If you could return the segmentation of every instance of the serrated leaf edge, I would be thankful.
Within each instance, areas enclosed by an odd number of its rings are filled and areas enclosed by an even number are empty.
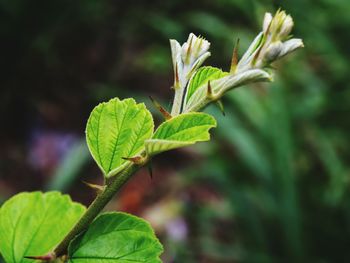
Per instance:
[[[146,224],[150,231],[149,234],[151,234],[154,239],[154,244],[158,245],[157,246],[157,249],[158,251],[156,256],[158,260],[160,256],[164,251],[164,247],[163,246],[156,235],[154,230],[151,224],[146,220],[142,218],[128,213],[122,212],[105,212],[96,217],[92,223],[92,224],[100,218],[100,217],[108,215],[124,215],[128,216],[133,219],[135,219],[141,221]],[[70,243],[68,249],[68,255],[70,255],[71,251],[70,252],[71,246],[71,245],[76,239],[85,234],[85,232],[84,232],[75,237]]]
[[[165,125],[169,122],[173,121],[177,118],[182,118],[186,115],[203,115],[203,114],[211,117],[214,123],[215,124],[211,124],[201,125],[202,126],[208,126],[208,130],[206,131],[208,136],[206,139],[201,139],[189,142],[186,142],[178,140],[171,140],[163,139],[153,138],[146,140],[145,141],[145,146],[147,154],[151,156],[152,156],[157,154],[161,152],[151,153],[147,150],[147,144],[151,142],[155,142],[159,141],[160,142],[173,143],[177,143],[182,144],[181,148],[182,147],[192,145],[198,142],[202,142],[210,140],[211,136],[209,131],[211,130],[209,129],[216,128],[217,126],[217,122],[215,118],[211,115],[206,113],[200,112],[187,112],[189,113],[184,113],[172,118],[172,119],[167,120],[160,125],[156,130],[153,135],[153,137],[156,133],[158,129]]]
[[[119,97],[115,97],[106,102],[102,102],[95,106],[91,112],[87,121],[87,124],[85,130],[85,134],[86,140],[88,137],[88,123],[89,123],[93,113],[96,109],[111,102],[112,101],[116,100],[118,102],[125,102],[129,101],[134,105],[132,106],[136,106],[140,109],[143,109],[149,113],[151,117],[152,125],[152,130],[151,137],[154,133],[154,122],[152,114],[149,111],[144,103],[138,103],[132,98],[120,99]],[[102,171],[103,175],[108,178],[114,176],[127,167],[133,163],[129,161],[128,161],[114,169],[110,171],[106,174],[103,167],[100,165],[101,161],[100,158],[94,155],[89,143],[87,143],[88,148],[91,155],[101,171]],[[141,154],[144,150],[142,150],[136,154],[134,155],[138,155]]]

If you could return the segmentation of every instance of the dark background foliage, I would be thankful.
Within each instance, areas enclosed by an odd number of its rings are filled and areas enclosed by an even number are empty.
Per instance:
[[[274,12],[281,7],[293,16],[295,23],[294,36],[304,38],[305,48],[275,65],[275,83],[243,87],[225,96],[226,118],[213,106],[205,110],[217,117],[219,126],[213,133],[212,142],[164,154],[153,160],[154,178],[150,179],[146,171],[141,170],[107,208],[123,210],[145,217],[152,223],[165,246],[164,262],[350,262],[350,194],[349,190],[350,162],[349,139],[350,125],[349,52],[350,8],[349,0],[281,1],[234,0],[200,1],[171,0],[145,1],[79,0],[75,1],[61,0],[0,0],[0,7],[0,90],[0,202],[21,191],[58,190],[71,194],[74,200],[88,204],[94,197],[93,191],[84,186],[81,181],[100,182],[102,176],[88,154],[84,140],[84,131],[87,117],[94,106],[113,97],[134,97],[141,102],[145,102],[159,120],[160,116],[152,108],[147,97],[151,94],[169,108],[173,92],[169,89],[173,80],[168,39],[173,37],[182,43],[190,32],[204,35],[212,44],[212,56],[206,63],[228,70],[234,41],[238,36],[241,40],[240,55],[260,29],[264,11]]]

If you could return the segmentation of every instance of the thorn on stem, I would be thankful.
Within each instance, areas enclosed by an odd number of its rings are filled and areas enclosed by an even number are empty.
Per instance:
[[[105,186],[95,184],[89,183],[85,181],[82,181],[83,183],[97,192],[97,194],[99,194],[104,191],[105,187]]]
[[[148,172],[151,179],[153,179],[153,173],[152,164],[150,161],[147,166]]]
[[[207,86],[207,97],[211,99],[213,98],[213,92],[211,86],[210,81],[209,79]]]
[[[46,261],[50,261],[56,259],[56,257],[54,253],[49,253],[49,254],[41,256],[24,256],[24,258],[28,259],[39,260]]]
[[[217,100],[216,103],[218,106],[220,110],[223,115],[224,117],[225,115],[225,113],[224,106],[221,100]]]
[[[167,111],[155,100],[150,96],[149,97],[152,103],[159,111],[163,116],[166,119],[164,120],[168,120],[172,118],[171,114]]]
[[[135,164],[140,165],[144,163],[145,159],[144,157],[140,156],[137,156],[133,157],[122,157],[122,159],[129,161]]]
[[[238,61],[238,52],[240,39],[238,38],[236,41],[233,51],[233,55],[232,57],[231,64],[230,73],[235,73],[237,67]]]

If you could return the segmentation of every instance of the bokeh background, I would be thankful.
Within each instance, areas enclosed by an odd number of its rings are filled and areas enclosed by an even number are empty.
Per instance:
[[[160,117],[147,98],[150,94],[169,109],[173,92],[170,88],[173,81],[168,38],[174,38],[183,43],[190,31],[205,36],[212,44],[212,56],[206,63],[228,70],[233,46],[237,36],[241,39],[240,55],[260,30],[264,12],[275,12],[280,6],[293,16],[295,23],[294,36],[304,38],[305,48],[276,64],[275,81],[271,84],[252,85],[235,90],[224,98],[226,117],[222,116],[219,110],[212,106],[205,110],[218,118],[218,128],[214,131],[211,142],[164,154],[153,160],[153,180],[145,169],[141,170],[106,209],[122,210],[144,217],[152,223],[165,247],[164,262],[198,263],[257,262],[350,262],[350,195],[349,188],[350,166],[350,80],[349,76],[350,58],[350,0],[279,1],[265,0],[212,0],[194,1],[183,0],[123,1],[101,0],[0,0],[0,7],[0,128],[0,202],[21,191],[58,190],[70,194],[75,201],[89,205],[95,193],[81,182],[102,182],[101,174],[92,160],[85,145],[84,132],[87,117],[94,106],[113,97],[134,97],[152,110],[159,124]]]

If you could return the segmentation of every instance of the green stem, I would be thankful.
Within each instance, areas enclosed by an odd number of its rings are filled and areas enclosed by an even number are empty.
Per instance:
[[[113,177],[107,181],[105,189],[100,193],[97,196],[80,219],[75,225],[72,229],[65,237],[57,246],[54,251],[55,258],[65,255],[70,242],[79,234],[86,230],[92,222],[114,196],[122,187],[132,176],[137,170],[143,166],[148,162],[148,158],[145,158],[142,163],[138,164],[132,164],[126,168],[119,174]],[[213,101],[207,100],[199,105],[196,105],[196,110],[206,106]],[[176,106],[182,106],[174,103],[173,107],[172,112],[177,112],[181,109]],[[176,96],[178,101],[181,101],[180,95],[184,95],[179,92],[176,94],[181,94]]]
[[[104,190],[99,194],[97,196],[80,219],[73,228],[66,236],[57,246],[54,251],[56,258],[66,254],[69,243],[79,234],[88,228],[88,227],[96,217],[113,197],[131,177],[142,165],[132,164],[124,170],[119,174],[114,177],[111,181],[109,181]]]
[[[121,173],[111,178],[111,180],[107,182],[105,189],[100,193],[97,196],[80,219],[75,225],[72,229],[58,245],[54,251],[55,258],[65,255],[70,242],[79,234],[88,228],[88,227],[113,197],[140,167],[144,166],[148,161],[148,157],[140,164],[132,164],[128,167],[124,169]],[[177,115],[180,113],[181,103],[180,103],[184,92],[179,90],[175,95],[174,106],[173,104],[172,114]],[[202,107],[205,107],[208,103],[213,102],[210,100],[204,100],[206,101],[196,106],[196,110]]]
[[[90,205],[83,215],[73,228],[57,246],[54,251],[56,258],[62,256],[66,254],[69,243],[78,235],[82,232],[87,229],[92,222],[98,215],[113,197],[123,186],[131,177],[137,170],[143,166],[148,162],[148,157],[140,164],[132,164],[128,167],[124,169],[121,173],[115,176],[109,181],[108,181],[105,189],[101,193],[97,195],[95,199]],[[197,105],[196,110],[200,107],[205,107],[211,101],[206,101],[200,105]],[[176,112],[180,110],[176,105],[173,105],[173,109],[172,112]],[[177,96],[179,100],[179,96],[184,94],[181,94]]]

